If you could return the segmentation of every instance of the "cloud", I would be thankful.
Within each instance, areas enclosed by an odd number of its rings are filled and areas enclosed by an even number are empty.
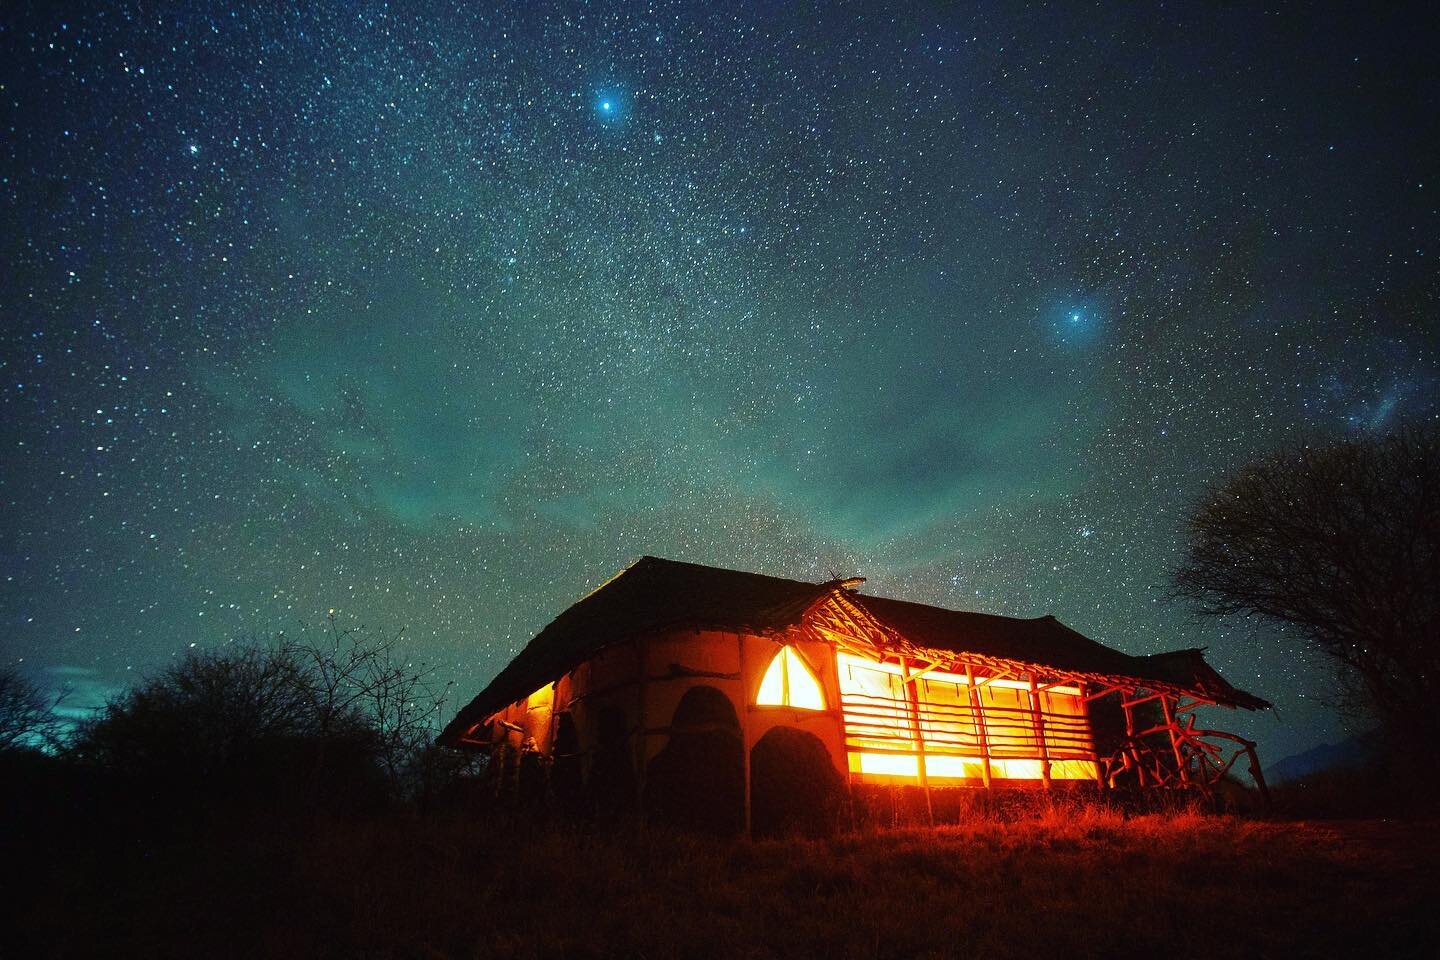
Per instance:
[[[232,413],[232,427],[243,441],[273,448],[275,474],[303,486],[307,495],[347,512],[375,510],[403,523],[422,526],[441,516],[482,524],[499,521],[495,497],[520,460],[520,446],[529,418],[524,399],[516,397],[500,344],[463,331],[465,318],[432,297],[396,295],[374,309],[350,314],[337,310],[314,322],[291,325],[279,334],[261,359],[243,372],[217,368],[207,372],[206,383]]]

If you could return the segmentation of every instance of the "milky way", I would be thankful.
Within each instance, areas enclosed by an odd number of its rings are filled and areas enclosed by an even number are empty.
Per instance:
[[[1203,645],[1227,677],[1278,702],[1278,717],[1225,719],[1275,757],[1339,734],[1320,667],[1293,640],[1252,622],[1199,622],[1166,595],[1189,504],[1224,472],[1270,449],[1437,416],[1436,150],[1440,84],[1420,15],[1186,8],[1149,13],[1000,6],[880,17],[822,4],[786,12],[752,4],[338,5],[36,7],[0,14],[3,409],[3,658],[73,691],[74,712],[191,649],[323,619],[405,631],[407,650],[468,697],[554,614],[642,553],[814,580],[864,574],[867,591],[1020,617],[1049,614],[1132,654]]]

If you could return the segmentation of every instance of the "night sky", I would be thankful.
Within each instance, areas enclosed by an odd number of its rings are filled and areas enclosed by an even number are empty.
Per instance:
[[[6,6],[0,16],[1,655],[86,708],[191,649],[324,620],[404,631],[406,650],[468,699],[551,617],[639,555],[652,554],[810,580],[863,574],[867,592],[1020,617],[1050,614],[1130,654],[1201,645],[1230,680],[1277,702],[1276,715],[1215,718],[1259,740],[1269,761],[1344,733],[1322,695],[1326,671],[1295,641],[1254,622],[1198,622],[1167,594],[1189,504],[1224,471],[1282,445],[1375,432],[1440,415],[1440,287],[1436,267],[1440,72],[1423,14],[1250,4],[929,7],[904,17],[827,4],[341,4]]]

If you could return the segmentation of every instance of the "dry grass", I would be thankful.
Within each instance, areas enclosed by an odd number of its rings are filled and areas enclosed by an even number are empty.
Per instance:
[[[1433,824],[1374,821],[1267,822],[1182,813],[1129,817],[1097,805],[1050,806],[1030,817],[927,829],[885,830],[821,840],[734,841],[651,832],[597,834],[513,825],[502,828],[461,820],[332,825],[289,842],[255,834],[188,846],[124,864],[78,864],[61,874],[71,888],[44,899],[31,920],[54,955],[116,954],[528,958],[883,957],[1192,956],[1433,956],[1440,934],[1435,914],[1440,844]]]

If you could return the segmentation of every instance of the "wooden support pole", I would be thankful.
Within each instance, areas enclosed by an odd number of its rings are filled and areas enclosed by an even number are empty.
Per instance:
[[[546,748],[544,752],[553,758],[555,753],[555,745],[558,735],[558,727],[560,711],[559,700],[560,683],[564,675],[551,683],[551,714],[548,726]]]
[[[932,798],[927,773],[923,731],[920,719],[918,684],[914,676],[910,675],[908,659],[900,656],[901,675],[904,682],[916,755],[918,780],[924,795],[928,824],[934,826],[934,816]]]
[[[992,784],[992,774],[990,753],[979,689],[976,685],[973,667],[968,661],[964,666],[972,712],[972,720],[981,753],[983,782],[986,789],[990,789]]]
[[[1029,692],[1030,711],[1041,763],[1042,778],[1046,789],[1050,789],[1052,785],[1050,764],[1045,735],[1045,729],[1035,675],[1032,670],[1029,674],[1028,686]]]
[[[1113,693],[1119,692],[1123,693],[1123,689],[1117,685],[1109,685],[1101,689],[1084,695],[1086,701],[1101,699]],[[1082,681],[1081,685],[1082,689],[1087,686]]]
[[[1097,784],[1103,787],[1108,785],[1103,781],[1101,767],[1091,722],[1088,692],[1088,684],[1082,681],[1078,685],[1079,696],[1078,700],[1084,725],[1085,735],[1088,739],[1090,747],[1089,751],[1089,759],[1092,764]]]
[[[1188,785],[1190,780],[1183,755],[1170,695],[1162,695],[1160,699],[1168,733],[1177,766],[1177,774],[1182,785]]]
[[[1122,700],[1122,707],[1124,715],[1127,743],[1122,753],[1123,766],[1126,771],[1135,770],[1139,786],[1145,787],[1145,773],[1143,765],[1138,762],[1137,749],[1138,745],[1135,741],[1136,728],[1133,708],[1129,702]]]
[[[836,719],[836,731],[841,769],[844,773],[846,796],[846,823],[852,832],[856,827],[856,815],[854,791],[856,776],[850,769],[849,754],[848,720],[844,708],[844,697],[841,691],[841,668],[839,658],[840,650],[838,646],[826,643],[831,651],[827,659],[829,667],[828,677],[833,678],[833,686],[826,691],[826,701],[834,705],[833,713]],[[824,643],[824,639],[817,634],[807,639],[819,639]]]
[[[1145,704],[1154,700],[1161,699],[1166,695],[1162,693],[1154,693],[1143,697],[1139,697],[1132,700],[1124,701],[1124,706],[1131,708]]]

